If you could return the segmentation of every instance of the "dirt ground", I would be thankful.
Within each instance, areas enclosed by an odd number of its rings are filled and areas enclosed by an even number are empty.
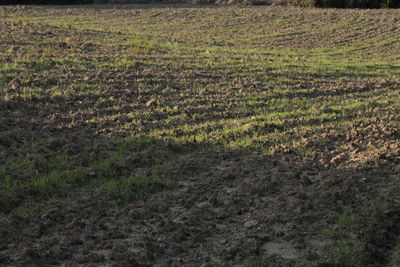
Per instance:
[[[363,10],[305,9],[286,7],[187,7],[133,6],[127,9],[22,7],[0,7],[0,266],[400,266],[399,242],[400,228],[400,56],[400,12],[396,10]]]

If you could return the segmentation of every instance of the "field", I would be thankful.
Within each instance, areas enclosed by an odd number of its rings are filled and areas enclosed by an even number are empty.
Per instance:
[[[105,6],[67,7],[0,6],[0,266],[333,266],[400,266],[400,10],[363,10],[307,9],[272,6],[257,7],[217,6],[148,6],[114,7]]]

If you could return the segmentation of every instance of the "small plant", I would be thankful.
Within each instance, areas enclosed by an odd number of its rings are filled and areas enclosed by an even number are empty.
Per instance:
[[[58,192],[60,192],[71,184],[75,184],[83,182],[87,175],[85,171],[80,169],[72,170],[55,171],[47,175],[40,177],[34,181],[34,185],[38,188],[38,192],[42,197],[47,198],[52,196]]]
[[[132,40],[127,43],[128,49],[133,55],[143,55],[150,54],[154,51],[155,47],[154,44],[148,41],[135,39],[136,40]]]
[[[323,234],[334,242],[326,248],[325,253],[326,262],[335,266],[364,266],[366,257],[365,248],[365,244],[366,240],[363,228],[361,217],[354,210],[347,208],[343,213],[339,214],[334,225],[332,225],[322,231]]]
[[[106,182],[100,186],[99,191],[104,193],[112,198],[115,198],[125,203],[126,203],[135,199],[140,199],[144,197],[149,193],[157,191],[161,188],[165,186],[165,184],[160,178],[156,177],[151,178],[147,177],[126,177],[124,178],[116,179]]]
[[[384,216],[385,212],[389,209],[389,204],[384,200],[379,200],[375,202],[374,205],[376,212],[379,216]]]

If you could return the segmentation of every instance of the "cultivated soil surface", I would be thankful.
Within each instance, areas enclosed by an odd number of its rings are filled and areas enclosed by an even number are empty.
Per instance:
[[[4,7],[0,8],[0,266],[400,266],[400,43],[400,10],[359,10],[305,9],[285,7],[127,6],[122,8],[76,7]]]

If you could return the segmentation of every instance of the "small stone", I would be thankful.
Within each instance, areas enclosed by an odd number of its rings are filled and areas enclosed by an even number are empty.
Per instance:
[[[23,233],[28,236],[35,238],[36,238],[40,237],[41,233],[42,233],[40,225],[34,225],[29,227],[28,227],[23,230]]]
[[[206,207],[210,205],[209,202],[199,202],[201,203],[197,203],[196,206],[201,209]]]
[[[236,188],[224,188],[227,193],[230,194],[234,193],[236,190]]]
[[[223,231],[227,229],[227,225],[223,224],[217,224],[215,225],[218,230]]]
[[[247,228],[251,228],[257,225],[259,223],[255,220],[250,220],[246,222],[245,221],[244,227]]]
[[[302,214],[304,211],[304,207],[302,206],[300,206],[296,208],[296,213],[298,214]]]
[[[153,98],[152,98],[146,102],[146,106],[153,106],[157,104],[157,99]]]
[[[338,155],[331,159],[330,163],[336,165],[340,164],[348,160],[350,157],[348,153],[342,153]]]

